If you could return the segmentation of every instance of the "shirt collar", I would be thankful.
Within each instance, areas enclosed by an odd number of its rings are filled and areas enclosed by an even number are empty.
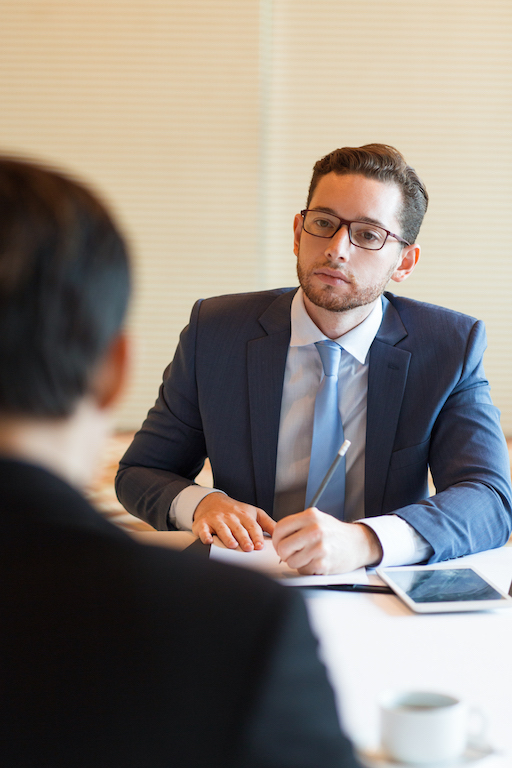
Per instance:
[[[334,340],[346,351],[362,364],[364,364],[370,347],[377,333],[381,323],[383,313],[382,300],[376,302],[375,306],[365,320],[347,333]],[[308,314],[305,307],[302,288],[299,288],[293,299],[291,307],[291,331],[290,346],[305,346],[327,338],[314,323]]]

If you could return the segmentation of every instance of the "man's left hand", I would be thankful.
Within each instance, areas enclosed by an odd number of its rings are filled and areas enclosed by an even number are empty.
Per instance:
[[[353,523],[345,523],[315,508],[309,508],[303,512],[285,517],[276,524],[272,538],[274,546],[281,560],[287,563],[290,568],[296,569],[302,574],[329,574],[349,572],[363,566],[378,564],[382,558],[382,549],[378,537],[368,525]]]

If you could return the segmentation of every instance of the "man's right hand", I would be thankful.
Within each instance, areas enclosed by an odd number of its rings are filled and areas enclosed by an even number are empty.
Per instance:
[[[248,551],[262,549],[264,545],[264,532],[272,535],[276,523],[268,514],[261,509],[245,503],[234,500],[222,493],[213,493],[207,495],[198,505],[195,510],[192,531],[204,544],[211,544],[213,540],[213,534],[216,534],[226,547],[234,549],[239,545],[243,551]]]

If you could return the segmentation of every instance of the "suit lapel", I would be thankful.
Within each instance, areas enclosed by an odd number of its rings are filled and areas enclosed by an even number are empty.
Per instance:
[[[372,470],[365,475],[365,509],[367,517],[381,514],[381,509],[393,446],[405,388],[411,355],[407,350],[399,349],[394,346],[408,334],[397,311],[388,300],[384,298],[384,314],[380,329],[370,349],[367,407],[367,419],[365,463]]]
[[[291,304],[295,291],[290,291],[279,296],[258,320],[266,334],[248,342],[248,384],[252,448],[257,504],[269,514],[273,513],[277,450],[283,383],[291,330],[290,311]]]

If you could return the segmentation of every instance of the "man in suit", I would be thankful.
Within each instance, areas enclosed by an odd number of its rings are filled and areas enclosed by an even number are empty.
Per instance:
[[[79,491],[89,481],[126,368],[126,339],[121,329],[130,287],[125,243],[102,204],[85,188],[55,171],[7,158],[0,158],[0,509],[2,534],[0,540],[0,761],[11,768],[102,768],[215,767],[288,768],[325,766],[356,768],[350,744],[340,731],[334,701],[300,597],[261,576],[203,561],[189,554],[140,545],[95,512]]]
[[[270,532],[281,559],[304,573],[344,572],[364,565],[398,565],[451,558],[505,544],[512,528],[509,456],[481,363],[486,344],[483,323],[465,315],[384,292],[388,282],[406,280],[418,264],[420,248],[416,240],[429,198],[423,183],[397,150],[384,144],[335,150],[315,165],[306,208],[294,219],[294,244],[300,288],[213,298],[197,303],[164,379],[159,398],[120,464],[117,482],[118,496],[127,508],[158,528],[189,527],[207,542],[216,532],[228,547],[261,548],[263,531]],[[326,514],[323,496],[316,509],[307,505],[316,482],[309,467],[316,461],[315,448],[330,439],[329,428],[341,415],[341,433],[352,442],[337,482],[342,482]],[[338,405],[322,434],[317,426],[317,404],[327,376],[333,377]],[[192,483],[206,456],[210,457],[216,489],[202,489]],[[321,345],[342,348],[335,375],[322,372]],[[427,479],[429,467],[438,492],[429,497]]]

